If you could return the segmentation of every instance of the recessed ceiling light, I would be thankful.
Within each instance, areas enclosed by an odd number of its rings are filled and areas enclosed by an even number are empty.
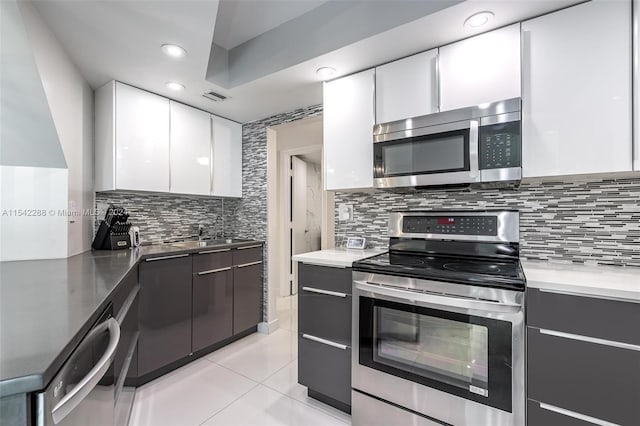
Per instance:
[[[167,82],[165,86],[174,91],[180,91],[185,89],[185,87],[183,84],[176,82]]]
[[[489,20],[495,15],[489,11],[483,11],[474,14],[467,18],[464,23],[464,26],[472,28],[477,28],[482,26],[489,22]]]
[[[171,44],[164,44],[161,46],[161,50],[168,56],[172,58],[179,59],[184,57],[187,55],[187,51],[183,48],[179,46]]]
[[[316,70],[316,74],[322,78],[326,78],[330,77],[335,74],[336,70],[334,68],[330,67],[321,67]]]

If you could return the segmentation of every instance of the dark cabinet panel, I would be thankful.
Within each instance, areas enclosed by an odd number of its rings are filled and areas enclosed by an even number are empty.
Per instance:
[[[640,425],[640,355],[638,351],[543,334],[537,329],[529,327],[528,332],[528,397],[535,400],[588,416],[623,425]]]
[[[344,345],[351,346],[351,331],[352,301],[351,296],[342,297],[333,295],[325,295],[307,291],[300,291],[298,303],[299,329],[300,333],[306,333],[330,340]]]
[[[204,251],[193,255],[193,272],[196,273],[214,270],[232,266],[232,253],[231,249],[219,249],[215,250]]]
[[[226,270],[212,273],[193,276],[193,315],[192,348],[193,352],[203,349],[232,336],[233,332],[233,273],[230,267]]]
[[[538,402],[529,400],[527,402],[527,426],[593,426],[593,423],[584,421],[579,419],[542,408]]]
[[[300,294],[305,286],[313,288],[349,294],[352,293],[352,268],[338,268],[313,265],[298,263],[298,285]]]
[[[233,250],[233,265],[241,265],[254,262],[261,261],[262,259],[262,245],[252,245],[245,247],[240,247]]]
[[[544,292],[534,288],[529,288],[526,295],[527,305],[527,325],[535,327],[548,329],[638,345],[640,345],[640,328],[638,324],[640,317],[640,304],[589,297]]]
[[[192,256],[176,256],[159,260],[147,260],[142,262],[140,266],[139,321],[138,370],[140,377],[144,375],[189,355],[191,351],[192,291]]]
[[[350,406],[351,402],[351,349],[347,347],[346,349],[335,347],[304,338],[300,333],[298,343],[298,382],[314,391]]]
[[[233,333],[237,334],[257,325],[262,319],[262,270],[263,266],[261,262],[252,265],[235,267],[233,279]]]

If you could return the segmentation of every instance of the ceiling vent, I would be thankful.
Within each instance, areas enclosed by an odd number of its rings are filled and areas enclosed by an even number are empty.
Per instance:
[[[220,102],[224,101],[229,98],[225,96],[210,90],[205,92],[204,91],[203,97],[207,98],[216,102]]]

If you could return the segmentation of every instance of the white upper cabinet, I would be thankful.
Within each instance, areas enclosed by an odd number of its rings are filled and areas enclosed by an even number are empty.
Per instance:
[[[633,137],[634,143],[633,158],[633,169],[636,171],[640,171],[640,0],[634,0],[633,4],[634,22],[634,35],[633,44],[634,48],[633,55],[634,72],[633,76],[633,97],[634,101],[633,114],[633,123],[634,133]]]
[[[527,21],[522,23],[523,39],[523,177],[600,173],[632,170],[631,113],[631,11],[629,1],[601,1],[595,0]]]
[[[325,190],[336,190],[373,188],[373,139],[374,111],[374,70],[370,69],[362,72],[325,83],[323,95],[324,112],[323,121],[325,180]]]
[[[164,98],[121,83],[115,83],[115,119],[116,189],[169,192],[169,100]]]
[[[241,124],[216,116],[212,116],[213,130],[213,162],[212,195],[228,197],[242,197],[242,128]]]
[[[520,38],[520,24],[516,24],[483,34],[439,48],[440,104],[440,110],[443,111],[478,105],[485,103],[520,97],[521,93]]]
[[[438,111],[437,83],[437,61],[438,49],[428,51],[380,66],[375,69],[375,87],[376,123],[383,123],[425,115],[433,113]]]
[[[171,101],[170,106],[171,117],[170,136],[170,192],[175,193],[209,195],[211,191],[211,114],[176,102]]]

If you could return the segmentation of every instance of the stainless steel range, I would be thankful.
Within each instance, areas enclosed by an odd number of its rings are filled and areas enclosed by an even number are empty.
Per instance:
[[[353,302],[352,417],[354,426],[391,425],[520,426],[525,424],[524,365],[524,299],[525,279],[519,260],[519,215],[517,211],[463,211],[417,212],[392,212],[389,225],[389,252],[353,264]]]

